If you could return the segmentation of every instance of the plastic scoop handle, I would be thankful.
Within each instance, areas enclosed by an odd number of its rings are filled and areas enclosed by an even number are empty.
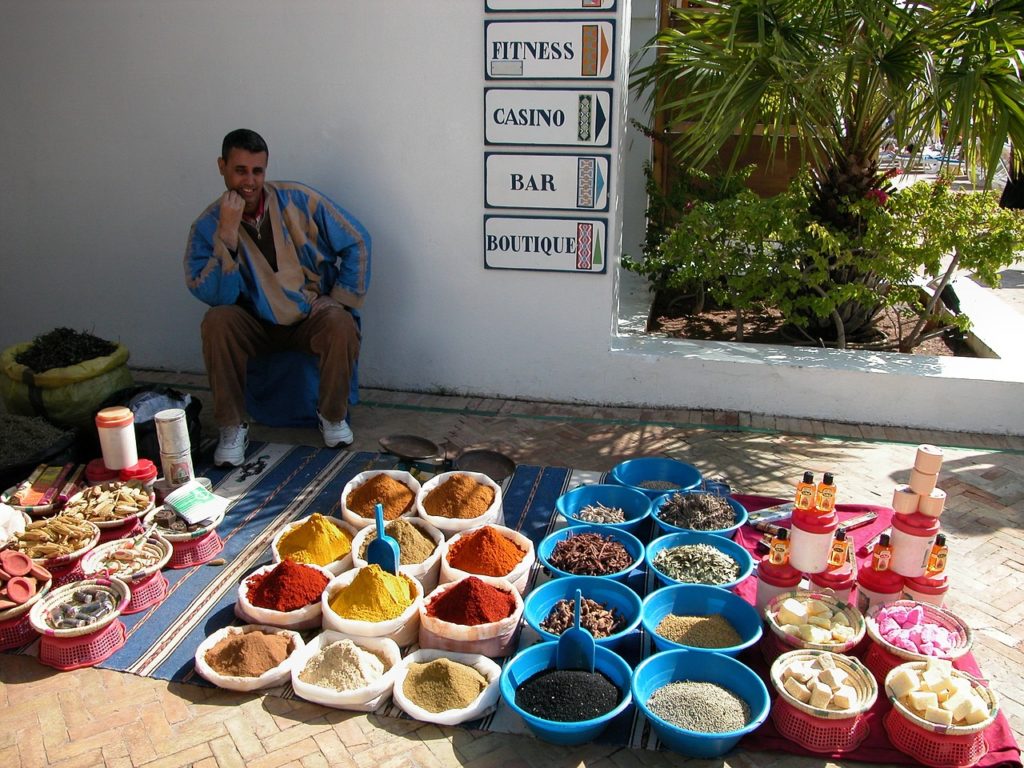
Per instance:
[[[398,574],[398,566],[400,553],[398,543],[385,533],[383,514],[383,505],[378,503],[375,507],[375,517],[377,533],[377,537],[369,543],[367,550],[367,562],[378,565],[381,569],[394,575]]]
[[[582,593],[578,588],[575,592],[574,617],[574,625],[563,632],[559,638],[556,650],[556,667],[560,670],[582,670],[593,672],[595,667],[596,645],[592,634],[581,627],[581,613]]]

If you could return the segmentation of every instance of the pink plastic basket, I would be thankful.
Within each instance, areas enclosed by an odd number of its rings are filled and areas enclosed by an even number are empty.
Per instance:
[[[125,614],[132,614],[140,612],[160,603],[167,596],[169,585],[163,574],[158,571],[140,582],[131,583],[131,598],[127,606],[121,611]]]
[[[984,737],[984,731],[966,735],[937,734],[924,729],[912,723],[895,709],[891,709],[884,718],[884,727],[893,746],[925,765],[935,768],[968,768],[977,764],[987,751],[987,747]]]
[[[134,517],[122,526],[110,528],[101,528],[100,533],[99,543],[103,543],[112,540],[131,537],[142,533],[143,528],[138,517]]]
[[[877,643],[871,642],[864,658],[864,664],[872,673],[881,688],[884,688],[886,677],[891,670],[906,662],[900,658],[889,652]]]
[[[18,648],[35,640],[37,634],[31,624],[28,611],[14,618],[0,623],[0,650],[8,650]]]
[[[835,719],[820,718],[801,711],[792,706],[780,696],[776,698],[772,708],[772,719],[780,734],[811,751],[823,753],[837,753],[846,752],[856,749],[868,735],[870,729],[866,718],[861,715],[849,718]]]
[[[214,558],[223,548],[223,542],[214,529],[205,536],[188,541],[172,541],[173,551],[168,564],[168,568],[181,569],[203,564]]]
[[[66,638],[59,638],[45,635],[40,638],[39,661],[48,666],[64,671],[93,666],[106,659],[123,646],[126,639],[126,627],[121,621],[116,620],[94,633]]]
[[[84,579],[85,575],[81,565],[81,558],[72,563],[62,567],[54,567],[48,568],[53,578],[52,583],[52,589],[58,588],[74,581]]]

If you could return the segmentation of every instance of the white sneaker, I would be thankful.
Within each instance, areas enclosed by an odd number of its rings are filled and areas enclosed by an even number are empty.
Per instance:
[[[346,447],[354,441],[354,435],[346,421],[344,419],[337,422],[332,422],[327,420],[317,412],[319,426],[326,447],[333,448],[340,445]]]
[[[215,465],[220,466],[228,465],[237,467],[244,463],[246,450],[248,443],[248,423],[225,427],[221,427],[219,431],[219,442],[215,451],[214,458]]]

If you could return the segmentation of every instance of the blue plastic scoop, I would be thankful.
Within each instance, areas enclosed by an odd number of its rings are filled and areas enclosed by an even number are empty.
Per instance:
[[[385,534],[385,530],[382,504],[376,504],[375,511],[376,530],[377,534],[376,538],[369,543],[367,550],[367,562],[378,565],[381,569],[394,575],[398,575],[398,566],[400,559],[400,549],[397,541]]]
[[[581,628],[581,613],[582,593],[578,588],[575,592],[574,619],[574,625],[565,630],[560,636],[556,650],[556,667],[560,670],[584,670],[593,673],[595,666],[596,645],[592,634],[588,631]]]

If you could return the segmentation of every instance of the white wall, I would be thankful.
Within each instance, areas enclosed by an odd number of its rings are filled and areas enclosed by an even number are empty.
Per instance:
[[[963,363],[930,363],[927,377],[878,374],[892,365],[847,354],[818,356],[690,343],[681,345],[614,333],[617,313],[644,292],[612,268],[603,276],[487,270],[483,266],[483,3],[469,0],[292,0],[274,4],[237,0],[37,0],[5,6],[0,33],[0,170],[0,256],[2,260],[0,345],[7,346],[63,324],[126,343],[135,366],[201,371],[198,325],[204,309],[184,288],[181,259],[193,217],[223,190],[215,162],[222,134],[241,125],[259,130],[270,143],[270,178],[298,179],[321,189],[362,219],[374,237],[373,280],[364,313],[363,383],[380,387],[586,402],[736,409],[793,415],[1001,432],[1024,432],[1019,374],[994,367],[942,374]],[[621,172],[616,183],[610,239],[634,254],[643,235],[643,162],[649,147],[619,116]],[[638,45],[654,29],[653,0],[619,0],[620,24]],[[988,404],[984,412],[969,406],[979,392]]]

